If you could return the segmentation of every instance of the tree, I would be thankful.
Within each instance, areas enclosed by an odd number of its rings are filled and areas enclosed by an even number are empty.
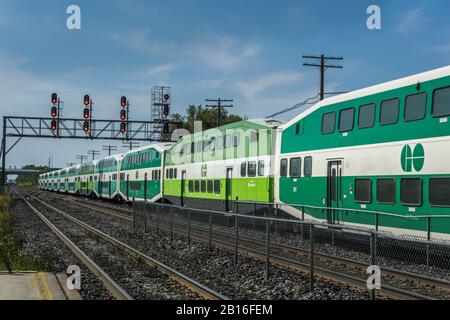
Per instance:
[[[182,122],[182,127],[192,133],[194,132],[194,121],[201,121],[203,130],[211,129],[216,127],[217,109],[205,108],[201,105],[197,106],[193,105],[189,105],[186,111],[185,117],[178,113],[172,114],[171,119],[173,121]],[[222,125],[224,125],[236,122],[243,120],[243,118],[237,115],[231,114],[226,110],[222,109],[222,116],[221,121]]]
[[[34,186],[38,184],[38,178],[39,174],[35,174],[31,175],[26,175],[28,176],[22,175],[17,177],[16,181],[17,185],[28,186]],[[27,165],[22,168],[23,169],[38,170],[42,173],[40,174],[49,172],[49,168],[46,166]]]

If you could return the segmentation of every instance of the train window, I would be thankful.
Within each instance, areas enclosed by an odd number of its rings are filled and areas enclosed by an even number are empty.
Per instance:
[[[209,193],[213,193],[213,182],[212,180],[208,180],[207,183],[207,192]]]
[[[189,181],[188,184],[188,189],[190,193],[193,193],[194,191],[194,183],[193,181]]]
[[[394,99],[386,100],[381,103],[380,114],[380,124],[383,125],[387,125],[394,124],[398,122],[399,110],[399,100],[400,99],[396,98]]]
[[[172,167],[169,171],[169,178],[172,179],[174,178],[174,170]]]
[[[214,137],[213,136],[210,140],[210,150],[212,151],[216,149],[216,138]]]
[[[429,200],[431,205],[437,206],[441,206],[450,207],[450,178],[431,178],[429,182]]]
[[[251,130],[253,131],[250,131],[250,142],[257,142],[259,139],[259,133],[255,131]]]
[[[235,133],[233,136],[233,145],[234,147],[238,147],[240,143],[240,133]]]
[[[312,175],[312,157],[309,156],[304,158],[304,176],[307,177],[311,177]]]
[[[221,192],[221,187],[220,180],[215,180],[214,183],[214,193],[216,194],[220,194]]]
[[[183,157],[184,153],[184,146],[181,146],[179,152],[179,156],[182,157]]]
[[[207,181],[203,180],[201,182],[201,191],[202,193],[206,193],[206,182]]]
[[[376,105],[374,103],[360,106],[359,110],[358,123],[358,128],[362,129],[365,128],[370,128],[374,126]]]
[[[300,177],[301,169],[301,158],[297,157],[299,158],[291,158],[290,161],[290,176],[294,178],[299,177]]]
[[[450,115],[450,87],[446,87],[444,88],[436,89],[433,94],[433,99],[432,116],[435,117],[439,117],[446,116]]]
[[[200,181],[196,180],[198,181],[195,181],[194,186],[195,184],[195,192],[198,192],[196,193],[200,192]]]
[[[215,142],[215,146],[216,150],[219,150],[223,148],[223,139],[220,137],[221,138],[217,137]]]
[[[265,165],[263,160],[259,160],[261,161],[258,161],[258,176],[264,176],[264,171]]]
[[[377,200],[379,203],[386,204],[395,204],[396,194],[396,183],[395,179],[378,179],[377,182]]]
[[[169,179],[169,169],[166,169],[166,179]]]
[[[160,158],[160,153],[158,152],[155,153],[156,158]]]
[[[246,175],[247,168],[247,164],[248,163],[245,162],[241,163],[241,168],[240,173],[241,177],[245,177]]]
[[[361,203],[371,203],[372,199],[372,186],[371,179],[355,179],[355,201]]]
[[[352,107],[353,108],[349,108],[341,110],[339,116],[339,131],[342,132],[347,132],[353,130],[354,124],[354,113],[355,109]]]
[[[232,144],[232,138],[230,134],[227,134],[224,138],[225,141],[224,142],[225,148],[230,148]]]
[[[424,119],[426,112],[427,95],[426,92],[410,95],[406,97],[405,105],[404,118],[405,121],[412,121]]]
[[[248,162],[248,168],[247,173],[248,177],[255,177],[256,175],[256,168],[257,166],[255,161],[251,161],[253,162]]]
[[[334,133],[335,129],[335,121],[336,113],[334,112],[330,112],[328,113],[324,113],[322,119],[322,126],[321,133],[324,134],[329,134]]]
[[[300,134],[300,122],[296,124],[295,130],[295,134],[298,135]]]
[[[280,176],[283,177],[287,177],[288,166],[288,162],[287,159],[281,159],[280,164]]]
[[[422,205],[422,201],[423,196],[422,191],[423,186],[422,179],[418,178],[406,178],[401,180],[401,201],[403,205],[419,206]]]
[[[140,172],[136,171],[136,180],[139,179],[139,173]]]

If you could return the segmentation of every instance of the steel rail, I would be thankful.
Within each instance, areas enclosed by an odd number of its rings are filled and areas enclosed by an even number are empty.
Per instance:
[[[36,197],[29,195],[34,199],[43,205],[61,215],[81,227],[98,237],[99,237],[125,252],[136,259],[140,259],[150,266],[158,269],[162,273],[167,275],[180,284],[197,293],[205,299],[214,300],[229,300],[229,298],[214,290],[205,286],[197,281],[170,267],[155,259],[150,257],[126,244],[87,224],[82,221],[77,219],[72,216]]]
[[[119,285],[99,266],[91,259],[74,243],[60,230],[52,223],[38,210],[22,195],[14,189],[12,189],[27,205],[54,233],[70,250],[73,254],[79,258],[94,275],[100,279],[107,289],[116,299],[121,300],[133,300],[133,298]]]

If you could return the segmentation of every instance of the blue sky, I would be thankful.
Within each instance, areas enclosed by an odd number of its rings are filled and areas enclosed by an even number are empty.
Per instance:
[[[56,90],[65,101],[64,117],[82,117],[81,98],[87,92],[95,101],[95,116],[105,118],[118,118],[120,96],[126,95],[132,102],[131,118],[146,120],[150,118],[150,89],[156,85],[172,85],[174,110],[183,113],[189,104],[202,104],[206,98],[231,98],[235,100],[233,112],[251,117],[262,117],[315,95],[318,91],[318,70],[302,67],[302,54],[316,54],[341,55],[345,58],[343,70],[330,70],[327,74],[327,91],[347,91],[390,80],[450,64],[450,3],[446,1],[345,1],[194,0],[152,1],[100,0],[78,1],[44,0],[37,1],[3,0],[0,4],[0,73],[3,79],[0,83],[0,92],[3,99],[1,115],[49,116],[49,95]],[[21,141],[8,158],[8,164],[46,163],[51,153],[56,166],[63,166],[68,162],[75,162],[75,154],[85,154],[88,149],[98,148],[105,142]],[[371,3],[381,7],[382,30],[371,31],[366,28],[366,9]],[[81,30],[67,30],[66,25],[66,9],[71,3],[81,7]],[[297,115],[293,112],[284,116],[285,120]]]

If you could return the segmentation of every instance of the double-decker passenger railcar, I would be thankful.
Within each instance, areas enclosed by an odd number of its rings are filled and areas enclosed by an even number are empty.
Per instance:
[[[130,151],[123,156],[120,167],[120,195],[123,200],[128,201],[145,201],[154,202],[159,200],[163,197],[162,190],[162,173],[165,154],[165,151],[173,145],[170,143],[155,144]]]
[[[80,167],[80,165],[76,165],[66,169],[68,170],[66,180],[67,188],[67,192],[71,194],[76,194],[78,190],[77,187],[77,183],[78,171]]]
[[[196,208],[226,211],[232,211],[234,200],[265,202],[273,202],[273,170],[270,156],[274,154],[275,128],[281,123],[273,120],[250,120],[235,123],[185,136],[167,152],[164,168],[164,199],[174,204]]]
[[[98,197],[108,199],[112,199],[117,197],[119,193],[119,171],[120,163],[124,155],[113,155],[100,160],[96,163],[95,176],[96,182],[94,186],[94,189]]]
[[[94,182],[95,168],[98,161],[95,160],[81,165],[78,171],[77,182],[77,194],[91,197],[95,197],[96,195],[94,188]]]
[[[306,214],[313,218],[330,222],[369,225],[378,224],[391,231],[402,232],[406,229],[427,230],[427,219],[402,219],[396,216],[376,215],[367,211],[372,211],[409,216],[450,214],[450,66],[326,99],[298,116],[279,129],[277,160],[276,199],[291,206],[287,209],[292,214],[299,216],[303,207]],[[433,232],[450,233],[449,220],[435,218],[433,222]],[[338,210],[323,210],[324,206]]]

